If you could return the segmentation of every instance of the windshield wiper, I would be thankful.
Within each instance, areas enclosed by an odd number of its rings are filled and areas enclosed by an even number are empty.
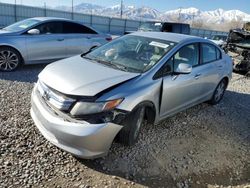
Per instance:
[[[120,64],[116,64],[112,62],[108,62],[111,66],[117,69],[122,70],[128,72],[128,67],[125,66]]]
[[[105,61],[97,58],[93,58],[82,55],[84,56],[81,57],[92,61],[95,62],[106,65],[106,66],[113,67],[115,69],[121,70],[126,72],[130,72],[130,71],[132,72],[141,73],[141,71],[137,69],[125,66],[125,65],[113,63],[112,61]]]

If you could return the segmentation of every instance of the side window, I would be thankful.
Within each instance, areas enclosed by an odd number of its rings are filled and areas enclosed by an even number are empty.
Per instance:
[[[36,26],[35,29],[38,29],[40,32],[40,34],[59,34],[63,33],[62,27],[62,23],[60,22],[50,22],[46,23]]]
[[[190,64],[190,65],[194,66],[198,65],[199,61],[199,45],[197,44],[192,44],[185,46],[180,49],[174,56],[174,71],[177,68],[180,63]]]
[[[71,33],[87,34],[98,34],[93,30],[92,29],[80,24],[67,22],[65,22],[64,21],[63,26],[64,33],[70,34]]]
[[[202,49],[202,63],[205,64],[203,63],[208,63],[214,61],[218,60],[217,59],[217,54],[216,49],[217,49],[214,45],[210,44],[207,44],[203,43],[202,46],[201,51]]]
[[[222,58],[221,52],[217,47],[216,49],[216,59],[218,60]]]

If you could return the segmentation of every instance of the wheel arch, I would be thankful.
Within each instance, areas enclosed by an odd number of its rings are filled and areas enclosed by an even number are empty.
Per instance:
[[[149,122],[147,123],[153,124],[155,122],[156,114],[156,108],[153,102],[148,100],[144,101],[143,101],[138,104],[134,107],[132,111],[136,110],[136,109],[141,107],[145,107],[145,115],[144,119],[145,119]]]

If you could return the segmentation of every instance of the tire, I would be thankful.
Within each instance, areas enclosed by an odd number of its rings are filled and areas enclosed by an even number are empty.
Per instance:
[[[0,47],[0,71],[8,72],[16,70],[21,63],[22,61],[22,59],[18,51],[10,47]]]
[[[226,79],[222,79],[224,80],[221,80],[219,84],[217,86],[211,99],[209,100],[211,101],[208,101],[210,104],[215,105],[219,103],[222,99],[224,95],[227,85],[227,83]]]
[[[135,144],[137,142],[139,135],[143,122],[145,114],[145,107],[138,107],[129,114],[128,115],[122,123],[123,127],[124,126],[118,134],[117,137],[117,141],[122,144],[130,146]]]

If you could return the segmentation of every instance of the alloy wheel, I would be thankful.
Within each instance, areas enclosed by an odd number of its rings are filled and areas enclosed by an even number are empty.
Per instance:
[[[0,70],[5,71],[10,71],[14,70],[17,67],[19,63],[19,59],[17,55],[13,52],[9,50],[4,50],[0,51]]]
[[[215,93],[215,101],[220,101],[223,96],[225,89],[226,86],[224,81],[222,81],[218,86]]]

